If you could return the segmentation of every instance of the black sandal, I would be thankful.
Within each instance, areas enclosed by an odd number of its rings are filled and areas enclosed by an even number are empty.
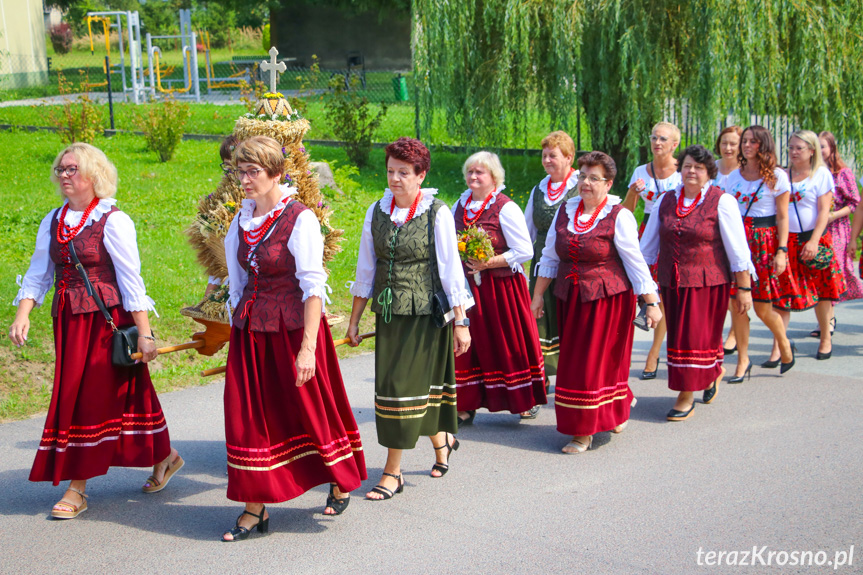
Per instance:
[[[345,511],[350,502],[350,496],[339,498],[336,497],[334,491],[336,487],[336,484],[330,484],[330,491],[326,501],[326,507],[334,509],[334,513],[330,514],[324,513],[324,515],[339,515]]]
[[[458,450],[460,445],[458,440],[453,435],[454,441],[451,445],[448,440],[451,434],[447,433],[445,438],[446,442],[444,446],[437,447],[433,448],[437,451],[446,448],[448,449],[447,456],[447,464],[435,463],[432,468],[432,472],[436,470],[440,473],[440,476],[435,476],[430,474],[431,477],[436,478],[441,478],[448,472],[449,466],[448,462],[452,452]]]
[[[260,534],[266,534],[268,530],[269,517],[262,519],[266,509],[264,505],[259,516],[246,510],[238,517],[235,526],[228,532],[224,535],[230,534],[233,538],[229,540],[222,537],[222,542],[232,542],[244,540],[248,538],[252,530],[250,529],[239,525],[239,520],[246,514],[253,516],[259,520],[257,524],[251,527],[253,530],[256,526]]]
[[[375,499],[367,497],[368,500],[377,501],[387,500],[393,498],[395,494],[398,494],[402,492],[405,484],[401,474],[397,475],[385,472],[381,475],[398,479],[397,480],[399,485],[395,491],[390,490],[382,485],[378,485],[372,488],[371,492],[378,493],[384,497],[381,499]]]
[[[458,420],[458,426],[459,428],[463,426],[472,425],[476,414],[476,410],[470,410],[472,411],[467,411],[468,417],[463,419],[459,417]]]

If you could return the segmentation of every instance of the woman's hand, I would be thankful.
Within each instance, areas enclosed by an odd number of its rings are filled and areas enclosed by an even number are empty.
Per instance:
[[[489,269],[490,260],[482,261],[475,259],[468,259],[466,263],[470,271],[467,273],[471,275],[488,269]]]
[[[26,343],[30,325],[29,316],[25,316],[21,317],[16,317],[9,329],[9,336],[11,340],[17,347],[21,347]]]
[[[349,338],[350,342],[347,344],[351,347],[356,347],[362,342],[362,338],[359,335],[359,330],[358,325],[349,325],[345,337]]]
[[[468,351],[471,343],[471,339],[468,326],[454,326],[454,346],[455,356],[457,357]]]
[[[648,328],[655,328],[661,322],[662,318],[662,312],[658,306],[648,306],[646,310],[646,316],[647,324]]]
[[[297,387],[301,387],[305,383],[311,379],[315,374],[315,354],[314,350],[306,347],[302,347],[297,357],[296,363],[297,377],[296,383]]]
[[[533,315],[536,319],[541,319],[544,315],[544,297],[537,295],[532,300],[530,308]]]
[[[743,291],[738,289],[736,292],[736,302],[738,313],[741,315],[745,315],[751,309],[753,304],[752,293],[751,291]]]
[[[856,258],[857,246],[857,238],[850,238],[847,245],[847,256],[853,260]]]
[[[778,251],[774,256],[773,264],[774,272],[776,276],[782,275],[786,271],[787,263],[787,256],[786,252],[782,251]]]
[[[808,241],[803,247],[801,251],[801,256],[804,261],[813,259],[817,253],[818,247],[818,241],[813,238]]]
[[[158,354],[155,342],[142,336],[139,336],[137,341],[138,351],[142,353],[143,357],[140,361],[147,363],[156,358]]]

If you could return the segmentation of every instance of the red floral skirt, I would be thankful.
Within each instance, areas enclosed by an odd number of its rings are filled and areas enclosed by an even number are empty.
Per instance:
[[[558,432],[573,436],[586,436],[610,430],[628,420],[633,396],[628,384],[633,341],[633,321],[636,310],[636,301],[632,290],[590,302],[580,302],[578,285],[571,286],[567,301],[558,300],[558,312],[561,348],[555,391],[555,405]]]
[[[775,255],[778,244],[776,227],[756,228],[745,226],[746,235],[757,277],[752,278],[752,295],[753,301],[762,302],[776,302],[782,297],[781,286],[773,268]],[[732,284],[730,297],[736,297],[736,285]],[[782,274],[782,278],[788,275],[788,270]],[[786,282],[786,288],[791,289]]]
[[[503,411],[518,413],[528,410],[536,405],[546,404],[544,363],[536,321],[531,314],[527,282],[522,274],[505,277],[494,277],[488,273],[483,273],[479,287],[471,276],[468,280],[477,305],[468,310],[472,343],[467,353],[455,358],[455,367],[458,411],[467,411],[485,408],[492,412]]]
[[[316,375],[302,386],[297,387],[295,362],[303,337],[303,328],[288,331],[282,323],[279,333],[252,332],[234,327],[231,332],[224,395],[225,424],[228,464],[228,499],[241,502],[277,503],[291,499],[320,484],[336,483],[342,492],[355,490],[367,476],[359,432],[346,395],[331,334],[326,321],[321,318],[315,354]]]
[[[720,374],[724,357],[722,335],[724,321],[728,306],[730,284],[722,284],[717,286],[697,288],[677,288],[661,287],[661,293],[665,308],[667,327],[667,348],[668,388],[675,391],[699,391],[709,388]]]
[[[783,296],[779,301],[774,303],[774,307],[788,311],[800,311],[812,308],[821,300],[837,301],[847,288],[843,274],[837,262],[835,253],[829,267],[823,270],[813,269],[800,261],[800,253],[802,246],[799,234],[791,232],[789,236],[788,249],[788,272],[780,277],[780,288],[783,292]],[[818,244],[832,249],[832,240],[829,233],[824,233]]]
[[[54,485],[66,480],[84,480],[106,474],[110,466],[129,467],[150,467],[164,460],[170,453],[170,441],[165,418],[145,364],[128,367],[115,367],[110,360],[112,330],[100,312],[73,314],[67,298],[53,322],[56,358],[53,391],[42,437],[30,475],[30,481],[52,481]],[[134,324],[130,313],[117,306],[109,310],[117,326]]]

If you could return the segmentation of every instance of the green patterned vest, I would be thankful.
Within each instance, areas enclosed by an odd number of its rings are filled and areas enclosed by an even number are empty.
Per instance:
[[[537,229],[537,236],[534,245],[534,256],[531,268],[532,271],[539,262],[543,250],[545,246],[546,236],[556,213],[560,206],[568,200],[578,195],[577,187],[568,190],[560,200],[552,206],[548,206],[544,198],[544,193],[537,184],[533,190],[533,220],[534,224]]]
[[[384,307],[379,300],[387,287],[391,290],[391,314],[400,315],[431,315],[431,300],[434,292],[433,273],[430,264],[430,250],[434,250],[434,232],[432,228],[432,245],[429,247],[429,218],[435,218],[439,208],[446,209],[446,204],[435,198],[429,209],[400,227],[395,226],[388,215],[381,210],[378,202],[374,208],[371,226],[376,260],[374,288],[371,304],[372,311],[378,314],[384,313]]]

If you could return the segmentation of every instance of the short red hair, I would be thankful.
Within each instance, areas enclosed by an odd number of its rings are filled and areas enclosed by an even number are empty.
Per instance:
[[[415,175],[429,171],[430,167],[430,154],[428,149],[423,143],[416,139],[406,137],[402,137],[390,144],[385,149],[385,165],[388,164],[388,159],[393,158],[412,165],[414,169]]]

